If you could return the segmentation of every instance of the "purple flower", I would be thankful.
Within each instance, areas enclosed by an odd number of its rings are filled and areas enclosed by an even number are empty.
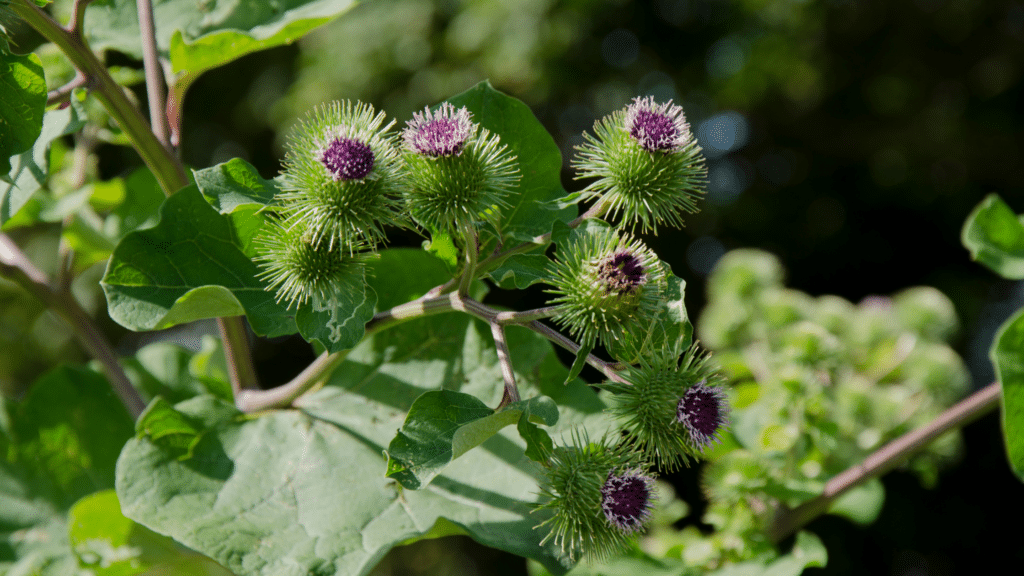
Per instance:
[[[673,104],[671,100],[664,104],[657,104],[651,96],[641,98],[637,97],[627,108],[625,118],[625,127],[631,137],[635,139],[641,147],[650,152],[674,152],[686,146],[691,139],[691,133],[681,107]]]
[[[627,471],[617,477],[612,470],[601,490],[602,496],[602,508],[608,521],[623,532],[628,534],[640,530],[650,516],[650,512],[653,502],[653,478],[641,474],[639,470]]]
[[[609,293],[613,292],[622,295],[631,293],[643,285],[647,279],[646,271],[638,255],[628,250],[623,250],[616,253],[602,261],[598,268],[598,276]]]
[[[427,107],[422,114],[415,112],[413,121],[407,121],[407,127],[403,131],[403,139],[407,148],[414,152],[425,156],[436,157],[460,155],[467,140],[472,135],[474,126],[470,119],[471,115],[465,106],[456,112],[455,107],[445,101],[433,114]]]
[[[344,180],[359,180],[365,178],[373,169],[375,160],[373,151],[368,144],[352,138],[340,137],[334,139],[325,147],[320,155],[320,160],[335,181]]]
[[[704,448],[714,442],[720,440],[719,433],[728,424],[728,404],[724,393],[720,388],[707,385],[705,379],[690,387],[678,401],[676,413],[676,420],[684,425],[690,434],[693,444],[703,452]]]

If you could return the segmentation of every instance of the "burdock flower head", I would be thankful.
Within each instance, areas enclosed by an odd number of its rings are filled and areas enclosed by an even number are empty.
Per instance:
[[[320,241],[315,243],[311,231],[305,227],[300,218],[282,222],[271,220],[256,241],[257,256],[256,261],[263,270],[256,277],[268,282],[268,290],[276,291],[276,302],[286,301],[290,307],[311,301],[315,304],[326,303],[346,294],[360,294],[365,288],[365,263],[371,258],[365,253],[358,252],[366,246],[362,242],[350,243]]]
[[[657,230],[657,224],[664,222],[676,228],[683,226],[682,214],[697,212],[696,202],[704,193],[707,170],[702,156],[681,108],[670,101],[659,104],[651,97],[637,98],[623,110],[616,111],[595,123],[594,134],[583,134],[586,142],[578,148],[571,165],[578,170],[578,179],[598,178],[584,189],[585,197],[599,198],[613,216],[621,213],[623,222],[630,225],[641,222],[643,231]]]
[[[656,311],[666,282],[664,268],[655,254],[641,242],[625,234],[621,234],[602,222],[590,219],[559,243],[550,292],[557,296],[550,301],[559,307],[554,320],[564,326],[585,345],[593,345],[598,339],[607,344],[627,336],[641,337],[645,329],[644,318],[650,318]]]
[[[585,436],[577,433],[572,440],[574,445],[556,448],[549,460],[545,478],[540,485],[542,498],[538,509],[551,511],[552,515],[537,527],[550,526],[544,541],[553,540],[572,561],[583,557],[598,559],[603,558],[625,547],[632,535],[642,530],[649,519],[655,498],[653,477],[648,474],[644,465],[637,464],[628,450],[612,447],[604,440],[592,444]]]
[[[297,127],[290,139],[286,156],[279,210],[287,217],[302,217],[309,239],[315,243],[326,242],[329,248],[348,239],[365,241],[372,247],[384,239],[383,225],[401,225],[404,220],[399,210],[403,170],[397,147],[396,136],[388,133],[394,121],[383,127],[384,112],[376,113],[372,106],[359,102],[331,102],[315,109]]]
[[[696,457],[713,443],[719,441],[722,433],[728,425],[729,408],[726,396],[720,385],[726,380],[709,361],[710,356],[694,345],[683,354],[682,360],[665,355],[642,360],[639,367],[629,367],[622,376],[629,383],[607,382],[601,386],[613,393],[611,412],[623,421],[623,428],[636,447],[666,470],[671,471],[688,462],[688,456]]]
[[[409,169],[409,183],[405,196],[409,211],[415,220],[431,230],[452,233],[461,228],[472,228],[474,221],[496,221],[501,210],[508,207],[507,199],[520,180],[517,158],[500,142],[500,138],[475,124],[467,108],[457,109],[449,103],[442,103],[434,112],[426,108],[422,114],[416,113],[403,132],[406,163]]]

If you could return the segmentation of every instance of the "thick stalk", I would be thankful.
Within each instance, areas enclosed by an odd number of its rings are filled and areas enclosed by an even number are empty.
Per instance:
[[[242,390],[259,388],[258,379],[252,359],[249,343],[247,326],[244,316],[218,318],[218,325],[224,345],[225,356],[230,374],[230,379],[232,388],[236,399]]]
[[[164,147],[170,149],[167,120],[165,98],[166,90],[157,48],[155,26],[152,4],[150,0],[136,0],[143,52],[144,67],[151,126],[154,134]]]
[[[170,194],[189,183],[183,166],[168,148],[164,146],[155,135],[140,112],[127,97],[122,88],[112,78],[104,66],[86,45],[84,37],[61,26],[29,0],[11,0],[9,7],[45,38],[57,45],[78,71],[88,79],[88,86],[131,141],[147,166],[154,174],[166,194]]]
[[[52,288],[46,275],[32,264],[25,254],[4,234],[0,233],[0,273],[15,282],[55,312],[70,325],[76,338],[90,356],[99,362],[106,377],[133,419],[137,418],[145,408],[145,404],[126,376],[112,347],[90,317],[68,291],[57,291]]]
[[[515,378],[508,347],[504,332],[504,328],[500,325],[492,322],[490,325],[497,352],[499,362],[503,377],[504,387],[503,396],[496,410],[499,410],[509,404],[517,402],[521,399]]]
[[[851,489],[894,468],[946,432],[962,427],[996,408],[1000,398],[1000,387],[998,383],[993,383],[945,411],[923,427],[912,431],[889,443],[870,455],[862,462],[833,477],[826,485],[821,495],[790,510],[783,510],[778,513],[768,531],[769,538],[777,544],[820,515],[826,512],[836,500]]]

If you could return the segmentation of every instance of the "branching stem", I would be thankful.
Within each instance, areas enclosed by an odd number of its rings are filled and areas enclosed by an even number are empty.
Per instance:
[[[438,288],[434,288],[425,296],[378,313],[366,324],[364,338],[412,319],[453,311],[463,312],[488,323],[494,336],[505,384],[505,392],[500,407],[519,400],[518,391],[512,373],[510,361],[507,365],[501,355],[508,359],[508,350],[504,335],[504,325],[519,325],[534,331],[575,354],[581,348],[578,344],[535,319],[529,320],[529,316],[548,317],[552,312],[550,307],[524,312],[508,312],[496,310],[478,301],[455,292],[431,296]],[[324,379],[343,361],[347,351],[332,354],[324,353],[292,381],[271,390],[243,390],[236,394],[236,406],[243,412],[253,412],[271,408],[288,406],[296,399]],[[599,370],[609,378],[618,382],[625,382],[617,373],[618,363],[609,363],[591,354],[587,358],[587,363]]]
[[[887,444],[867,457],[860,463],[833,477],[826,485],[821,495],[790,510],[780,510],[768,531],[769,538],[777,544],[820,515],[827,512],[836,500],[851,489],[892,469],[945,433],[962,427],[994,409],[998,406],[1001,385],[993,383],[941,413],[924,427],[911,431]]]
[[[86,79],[93,92],[131,141],[147,166],[154,174],[163,189],[168,195],[189,183],[183,166],[173,154],[157,138],[138,109],[128,98],[103,65],[88,47],[82,34],[63,27],[29,0],[11,0],[9,7],[45,38],[56,45]],[[80,3],[79,11],[84,3]]]
[[[509,404],[520,401],[520,396],[513,370],[503,326],[493,322],[490,325],[504,382],[504,389],[503,396],[496,410],[499,410]]]
[[[15,282],[55,312],[70,325],[77,339],[90,356],[99,361],[105,375],[133,419],[137,418],[145,408],[145,404],[125,374],[111,345],[89,316],[81,307],[70,292],[54,290],[47,275],[34,266],[27,257],[6,234],[0,233],[0,274]]]
[[[146,86],[150,117],[150,123],[153,133],[165,148],[170,149],[165,98],[166,91],[164,79],[157,49],[154,15],[151,0],[136,0],[142,47]]]

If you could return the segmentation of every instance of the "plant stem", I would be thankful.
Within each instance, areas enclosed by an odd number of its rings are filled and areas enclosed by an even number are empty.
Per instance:
[[[509,404],[520,401],[520,395],[516,382],[512,366],[507,343],[504,332],[504,328],[499,324],[492,322],[490,326],[495,345],[504,383],[504,390],[502,399],[495,410],[499,410]]]
[[[946,432],[962,427],[996,408],[1000,397],[1000,384],[993,383],[943,412],[922,428],[911,431],[887,444],[867,457],[860,463],[833,477],[826,485],[821,495],[790,510],[780,510],[768,530],[768,536],[772,542],[780,542],[817,517],[826,512],[836,500],[851,489],[887,472],[898,465]]]
[[[286,407],[316,384],[326,379],[333,371],[347,357],[348,351],[333,353],[323,353],[301,373],[284,385],[268,390],[242,390],[236,393],[235,400],[236,407],[245,414],[268,409]]]
[[[64,319],[71,327],[77,339],[91,357],[99,361],[105,375],[133,419],[137,418],[145,408],[145,404],[125,374],[112,347],[90,317],[81,307],[69,291],[57,291],[52,288],[46,274],[35,267],[27,257],[6,234],[0,233],[0,273],[14,281]]]
[[[75,77],[67,83],[55,89],[48,92],[47,97],[47,104],[48,106],[68,99],[72,91],[76,88],[87,86],[88,80],[81,72],[76,72]]]
[[[495,321],[501,325],[526,325],[533,321],[551,317],[555,315],[558,311],[558,306],[549,306],[547,307],[524,311],[506,311],[498,312],[495,316]]]
[[[567,350],[574,355],[577,354],[581,346],[555,330],[537,321],[533,321],[525,326],[546,337],[549,340]],[[629,382],[622,378],[613,367],[617,364],[603,361],[592,354],[588,354],[586,362],[603,373],[609,379],[620,383],[629,384]]]
[[[103,65],[91,51],[80,34],[64,28],[29,0],[11,0],[9,7],[45,38],[57,45],[81,74],[85,77],[90,88],[131,141],[147,166],[154,174],[166,194],[170,194],[189,183],[182,164],[157,138],[138,109],[131,102]]]
[[[152,4],[150,0],[136,0],[141,39],[151,127],[154,134],[164,147],[170,149],[167,123],[165,97],[166,90],[163,75],[156,44],[155,25]]]
[[[487,322],[491,327],[503,373],[506,390],[499,408],[520,398],[508,358],[509,353],[504,335],[504,324],[516,324],[535,331],[575,354],[580,346],[568,338],[535,320],[526,322],[516,314],[547,314],[550,309],[544,308],[523,313],[509,312],[500,312],[474,299],[462,296],[455,291],[437,296],[425,296],[378,313],[366,324],[364,339],[373,334],[412,319],[453,311],[460,311]],[[267,409],[287,406],[330,374],[343,360],[347,351],[331,354],[323,353],[305,370],[288,383],[270,390],[236,390],[236,408],[247,413]],[[612,380],[626,383],[617,373],[614,363],[608,363],[590,353],[586,361]],[[502,318],[518,320],[501,322]]]
[[[161,121],[153,123],[157,131],[163,130],[163,138],[159,138],[146,122],[140,111],[126,96],[123,89],[112,78],[107,70],[89,48],[79,30],[86,1],[75,2],[75,14],[69,29],[63,28],[46,13],[27,0],[11,0],[10,8],[44,37],[58,46],[79,72],[87,79],[87,83],[108,112],[126,134],[167,195],[189,184],[183,164],[166,144],[167,137],[162,94],[154,104],[154,95],[162,92],[161,74],[155,46],[155,36],[143,41],[143,53],[148,55],[145,64],[151,112],[160,116]],[[232,385],[237,391],[256,382],[247,345],[239,350],[231,348],[247,339],[233,339],[225,339],[225,352],[231,365]],[[234,334],[238,332],[237,319],[218,319],[222,334]],[[153,22],[149,0],[144,0],[150,9],[148,21]],[[140,25],[144,30],[146,26],[143,21]]]
[[[460,228],[464,239],[465,249],[465,256],[466,264],[460,277],[459,284],[458,293],[463,296],[467,295],[472,282],[476,276],[476,270],[479,248],[477,242],[476,233],[472,226],[465,222]]]
[[[244,316],[218,318],[218,325],[224,345],[224,350],[229,371],[232,389],[236,399],[242,390],[259,388],[258,379],[252,359],[249,343],[247,326]]]

